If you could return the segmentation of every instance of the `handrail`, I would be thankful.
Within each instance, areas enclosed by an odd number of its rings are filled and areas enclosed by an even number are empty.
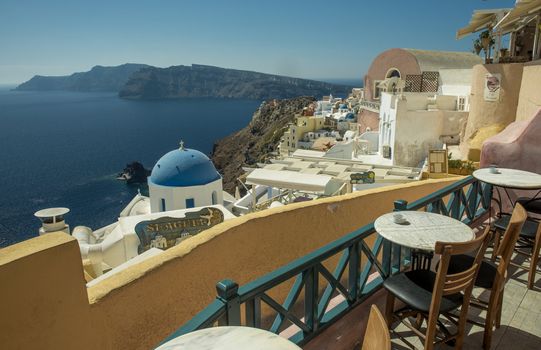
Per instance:
[[[374,223],[372,222],[282,267],[240,287],[234,281],[226,280],[217,283],[218,298],[192,319],[172,334],[167,340],[192,331],[214,325],[241,325],[241,304],[245,308],[244,325],[261,328],[263,319],[271,321],[270,332],[279,333],[286,328],[286,321],[300,329],[289,339],[298,344],[304,344],[379,289],[384,278],[412,263],[411,252],[377,236],[372,247],[364,240],[375,233]],[[469,176],[446,187],[409,204],[402,200],[395,201],[395,210],[425,210],[439,213],[469,223],[485,215],[489,208],[492,195],[492,187]],[[280,303],[272,298],[267,292],[273,288],[294,278],[294,282],[284,302]],[[333,271],[329,271],[322,263],[332,257],[338,258],[338,262]],[[304,308],[304,318],[298,317],[293,313],[293,307],[302,301]],[[329,308],[330,301],[337,292],[344,298],[337,306]],[[275,315],[263,315],[261,309],[263,302],[274,311]],[[361,267],[361,261],[367,262]]]

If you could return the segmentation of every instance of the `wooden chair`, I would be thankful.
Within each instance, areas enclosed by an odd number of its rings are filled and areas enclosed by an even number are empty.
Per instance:
[[[385,280],[383,284],[387,291],[386,318],[390,328],[396,319],[401,322],[424,340],[424,349],[428,350],[433,349],[435,344],[454,340],[458,349],[462,347],[469,303],[474,281],[478,271],[478,267],[489,243],[489,229],[472,241],[456,243],[446,242],[437,242],[435,248],[435,254],[440,256],[440,261],[436,272],[429,270],[412,270],[394,275]],[[448,274],[448,265],[453,255],[477,252],[477,254],[471,265],[464,271],[454,274]],[[440,316],[460,308],[460,315],[457,322],[453,317],[448,319],[458,327],[456,333],[452,334],[440,320]],[[414,325],[405,320],[410,317],[420,315],[427,320],[426,333],[421,332],[421,324]],[[394,311],[395,298],[406,304],[404,308]]]
[[[528,217],[525,221],[519,234],[518,239],[520,241],[520,245],[515,246],[515,251],[530,258],[530,265],[525,267],[525,266],[513,264],[514,266],[528,270],[529,270],[528,281],[528,288],[532,290],[535,280],[535,276],[539,261],[539,256],[541,245],[541,225],[538,220]],[[494,225],[498,233],[501,232],[506,231],[509,225],[510,217],[508,216],[503,216],[496,221]],[[495,253],[497,248],[497,240],[495,240]],[[495,260],[497,256],[493,253],[493,260]]]
[[[499,258],[498,263],[486,260],[481,261],[478,274],[473,285],[490,291],[489,301],[486,302],[478,298],[472,297],[470,302],[470,306],[480,309],[486,310],[487,314],[484,323],[477,322],[468,318],[468,322],[484,327],[483,348],[490,349],[493,330],[494,327],[500,328],[503,294],[508,268],[514,248],[527,217],[527,213],[521,205],[517,204],[515,207],[496,254]],[[456,274],[467,269],[474,261],[477,258],[470,255],[454,255],[449,264],[448,273]]]
[[[391,345],[390,334],[385,319],[379,310],[376,305],[372,305],[365,333],[361,350],[391,350]]]

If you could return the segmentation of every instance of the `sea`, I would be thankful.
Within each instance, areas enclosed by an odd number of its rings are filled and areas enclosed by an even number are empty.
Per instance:
[[[180,140],[184,141],[185,147],[196,149],[206,154],[211,154],[214,142],[244,127],[262,101],[232,99],[192,99],[147,101],[125,100],[118,98],[116,93],[84,93],[59,91],[43,92],[11,91],[15,86],[0,86],[0,248],[38,235],[40,221],[32,215],[38,210],[50,207],[66,207],[70,209],[65,221],[72,227],[82,225],[96,229],[116,221],[119,213],[138,191],[147,192],[146,185],[129,185],[115,178],[128,162],[139,161],[150,169],[163,154],[178,147]]]

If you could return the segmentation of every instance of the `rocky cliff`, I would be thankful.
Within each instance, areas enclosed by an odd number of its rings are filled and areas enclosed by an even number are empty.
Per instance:
[[[250,123],[246,127],[235,133],[218,141],[214,146],[212,160],[223,177],[224,190],[233,194],[238,183],[237,178],[243,174],[242,166],[252,166],[259,162],[265,162],[270,152],[277,151],[277,145],[285,130],[288,123],[293,121],[296,115],[300,114],[303,108],[308,106],[316,100],[312,97],[299,97],[285,100],[269,100],[264,102],[255,112]]]
[[[332,94],[346,95],[352,87],[310,80],[246,71],[193,64],[193,66],[174,66],[167,68],[160,68],[150,67],[134,73],[119,94],[120,97],[134,99],[168,99],[194,97],[241,98],[250,99],[291,98],[298,96],[319,96]]]
[[[132,74],[142,68],[149,67],[148,65],[140,64],[124,64],[118,66],[108,67],[100,66],[96,66],[87,72],[74,73],[68,76],[43,76],[37,75],[28,81],[19,85],[15,90],[38,90],[42,91],[55,90],[77,91],[84,92],[111,91],[119,92]]]

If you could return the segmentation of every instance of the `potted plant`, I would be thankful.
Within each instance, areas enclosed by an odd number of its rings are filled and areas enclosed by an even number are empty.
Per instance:
[[[483,47],[479,39],[475,39],[473,45],[473,52],[478,56],[483,48]]]
[[[463,175],[471,175],[475,169],[474,163],[471,161],[464,161],[457,159],[451,159],[453,153],[449,153],[448,156],[448,171],[450,174]]]

